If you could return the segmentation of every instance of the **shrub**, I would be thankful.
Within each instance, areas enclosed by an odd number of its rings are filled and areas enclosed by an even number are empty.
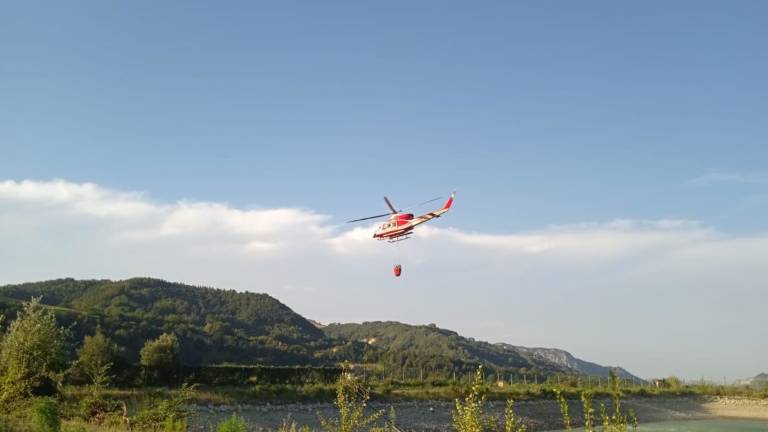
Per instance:
[[[85,421],[101,425],[105,423],[108,418],[113,417],[112,414],[118,414],[126,411],[124,404],[116,400],[102,397],[96,394],[89,394],[82,398],[79,404],[79,416]]]
[[[162,430],[170,432],[178,430],[185,430],[187,419],[195,414],[189,406],[195,392],[195,385],[190,386],[185,383],[178,391],[169,398],[163,398],[157,393],[151,394],[144,406],[139,411],[133,419],[132,422],[136,427],[154,431]]]
[[[483,419],[483,408],[485,401],[485,397],[483,390],[483,384],[482,365],[477,370],[471,385],[470,393],[462,400],[457,399],[455,402],[455,408],[452,414],[454,428],[458,432],[483,432],[484,428]]]
[[[594,411],[592,403],[592,394],[588,392],[582,392],[580,396],[582,402],[582,406],[584,419],[584,432],[594,432]]]
[[[476,371],[469,392],[463,400],[456,399],[455,404],[455,408],[452,414],[453,420],[453,427],[458,432],[475,432],[494,431],[498,430],[498,419],[491,417],[485,417],[483,411],[485,400],[485,388],[483,384],[482,365]],[[513,407],[514,403],[512,399],[508,399],[504,411],[504,432],[524,432],[526,428],[515,415]]]
[[[78,364],[83,371],[88,377],[96,392],[107,386],[111,379],[109,372],[117,357],[118,348],[108,337],[103,334],[99,327],[93,336],[85,336],[82,347],[78,351]]]
[[[59,373],[66,365],[68,331],[57,325],[53,311],[41,304],[40,298],[34,298],[25,304],[18,316],[10,325],[0,347],[0,396],[0,402],[7,402],[14,399],[23,398],[36,394],[55,394],[57,384],[61,379]]]
[[[16,430],[14,426],[14,420],[9,416],[4,415],[0,415],[0,432],[13,432]]]
[[[508,399],[506,403],[504,414],[504,432],[525,432],[527,428],[524,424],[519,423],[519,421],[516,417],[513,407],[514,403],[512,399]]]
[[[327,432],[357,432],[362,431],[371,426],[383,416],[384,410],[377,411],[370,415],[366,416],[365,411],[367,403],[370,398],[370,392],[368,388],[361,384],[359,380],[352,374],[350,369],[345,365],[344,369],[337,383],[337,389],[335,404],[339,414],[338,418],[332,419],[327,419],[323,417],[318,413],[321,428]]]
[[[186,419],[165,418],[167,419],[164,421],[162,431],[165,432],[185,432],[187,429],[187,423]]]
[[[566,400],[561,390],[555,388],[554,392],[559,405],[560,410],[563,421],[564,429],[567,430],[572,430],[571,419],[569,412],[569,408]]]
[[[156,339],[146,342],[140,352],[140,362],[145,372],[145,380],[152,382],[156,381],[160,377],[165,377],[166,381],[170,381],[168,378],[173,376],[178,364],[179,343],[177,338],[174,334],[164,333]]]
[[[284,419],[278,429],[278,432],[310,432],[309,426],[298,426],[296,422],[294,421],[289,416]]]
[[[59,404],[53,399],[45,398],[35,402],[32,407],[32,423],[38,432],[60,432]]]
[[[246,432],[248,425],[246,421],[241,417],[234,413],[233,415],[219,424],[216,429],[216,432]]]

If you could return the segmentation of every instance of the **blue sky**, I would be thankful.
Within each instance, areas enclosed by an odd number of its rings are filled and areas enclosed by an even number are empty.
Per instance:
[[[723,2],[483,2],[390,2],[383,4],[352,2],[230,2],[225,5],[204,2],[48,3],[30,1],[5,4],[0,23],[0,180],[6,180],[6,214],[19,218],[20,181],[64,180],[67,188],[93,182],[107,195],[141,191],[146,202],[165,208],[181,201],[219,203],[238,210],[294,208],[325,217],[319,224],[343,237],[339,222],[384,210],[381,194],[404,206],[458,189],[457,209],[437,226],[460,233],[524,236],[588,224],[613,232],[616,220],[635,221],[630,230],[669,229],[662,221],[684,221],[683,232],[741,241],[762,240],[768,211],[768,122],[768,60],[765,54],[767,4],[757,1]],[[436,322],[476,337],[532,344],[556,344],[588,359],[618,363],[648,374],[745,375],[760,372],[754,363],[717,367],[717,358],[695,370],[684,370],[691,359],[681,354],[678,369],[633,364],[572,335],[559,339],[556,323],[513,339],[504,328],[522,323],[507,321],[481,327],[449,315],[430,317],[432,291],[417,292],[423,278],[411,282],[412,311],[398,311],[390,317],[411,322]],[[353,316],[336,311],[331,286],[348,286],[347,297],[368,280],[363,269],[390,266],[372,258],[353,278],[340,268],[311,291],[329,300],[308,302],[300,291],[270,292],[315,319],[368,319],[365,313]],[[623,274],[618,283],[640,286],[651,280],[634,274],[644,261],[632,255],[580,275],[585,288],[597,277],[607,290],[591,293],[613,307],[606,274]],[[542,276],[555,264],[536,263],[543,273],[518,289],[541,293],[509,300],[533,310],[569,297],[559,281]],[[179,260],[169,272],[140,261],[122,268],[71,268],[80,277],[125,277],[138,272],[173,279],[194,279],[182,270],[196,261]],[[732,277],[746,276],[744,300],[756,309],[767,304],[753,287],[766,275],[738,260]],[[34,268],[20,259],[18,266],[6,270],[10,282],[67,274],[68,267]],[[42,247],[55,247],[67,237],[62,228],[41,244],[18,232],[2,240],[26,247],[30,257]],[[230,270],[194,276],[212,284],[248,289],[248,275]],[[500,272],[481,295],[492,299],[507,292]],[[681,289],[677,272],[653,280],[665,287]],[[434,258],[429,268],[454,281],[463,277],[445,275],[451,266]],[[370,279],[369,291],[388,292],[390,280]],[[652,307],[660,298],[636,292],[642,307]],[[700,299],[699,310],[718,306],[718,298]],[[461,298],[462,288],[457,281],[445,299]],[[302,285],[278,277],[272,283],[293,287]],[[503,269],[524,264],[514,259],[499,264]],[[332,259],[304,251],[303,259]],[[628,322],[623,333],[640,331]],[[685,306],[687,290],[675,300]],[[754,334],[738,339],[746,346]],[[370,319],[389,317],[377,312]]]

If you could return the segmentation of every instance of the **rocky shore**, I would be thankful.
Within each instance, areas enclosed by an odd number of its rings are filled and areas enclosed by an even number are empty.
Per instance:
[[[675,420],[689,420],[721,417],[768,420],[768,399],[756,399],[725,397],[655,397],[622,400],[623,410],[634,409],[641,423]],[[198,406],[198,414],[193,423],[194,430],[204,430],[235,413],[243,416],[254,429],[262,431],[275,430],[285,418],[289,417],[299,425],[306,425],[314,429],[318,428],[317,412],[326,417],[332,417],[336,414],[333,405],[329,403],[289,404],[280,405],[260,404],[214,405]],[[391,405],[396,410],[397,424],[402,430],[415,431],[451,431],[451,412],[454,404],[444,401],[404,401],[390,403],[374,402],[370,404],[371,411],[382,410],[388,413]],[[555,430],[562,427],[558,404],[552,400],[518,401],[515,405],[516,411],[531,431]],[[574,423],[578,424],[582,421],[580,401],[570,401],[569,407]],[[502,415],[504,403],[500,401],[490,401],[487,407],[487,413],[498,416]],[[601,402],[609,406],[611,401],[596,399],[593,404],[598,413]]]

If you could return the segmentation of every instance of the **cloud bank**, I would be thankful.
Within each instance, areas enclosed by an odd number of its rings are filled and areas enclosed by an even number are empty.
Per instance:
[[[333,218],[302,207],[238,209],[226,203],[189,201],[155,202],[146,193],[113,190],[99,185],[64,181],[0,180],[0,284],[61,277],[96,278],[156,277],[197,284],[270,293],[308,317],[325,321],[393,319],[414,323],[434,322],[476,338],[520,344],[558,346],[593,361],[624,366],[641,375],[744,376],[760,372],[759,359],[768,355],[768,349],[761,343],[768,304],[763,288],[768,285],[768,236],[758,233],[746,236],[729,235],[691,220],[619,220],[561,225],[522,232],[495,234],[449,228],[450,216],[418,228],[413,239],[396,246],[372,240],[372,226],[349,227],[335,224]],[[389,268],[395,262],[404,264],[404,277],[393,279]],[[748,352],[750,356],[729,355],[726,363],[722,352]]]

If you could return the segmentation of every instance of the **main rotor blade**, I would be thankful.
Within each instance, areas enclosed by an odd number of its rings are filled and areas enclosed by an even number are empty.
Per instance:
[[[392,213],[398,213],[398,212],[393,205],[385,195],[384,199],[386,203],[390,209]]]
[[[355,222],[367,220],[379,218],[383,217],[390,216],[390,213],[386,213],[388,214],[384,214],[375,216],[373,216],[352,220],[346,222],[346,223],[350,223]]]
[[[415,208],[429,203],[432,202],[439,200],[443,198],[444,197],[440,196],[423,202],[418,204],[407,207],[406,208],[401,210],[402,211],[403,211]]]

